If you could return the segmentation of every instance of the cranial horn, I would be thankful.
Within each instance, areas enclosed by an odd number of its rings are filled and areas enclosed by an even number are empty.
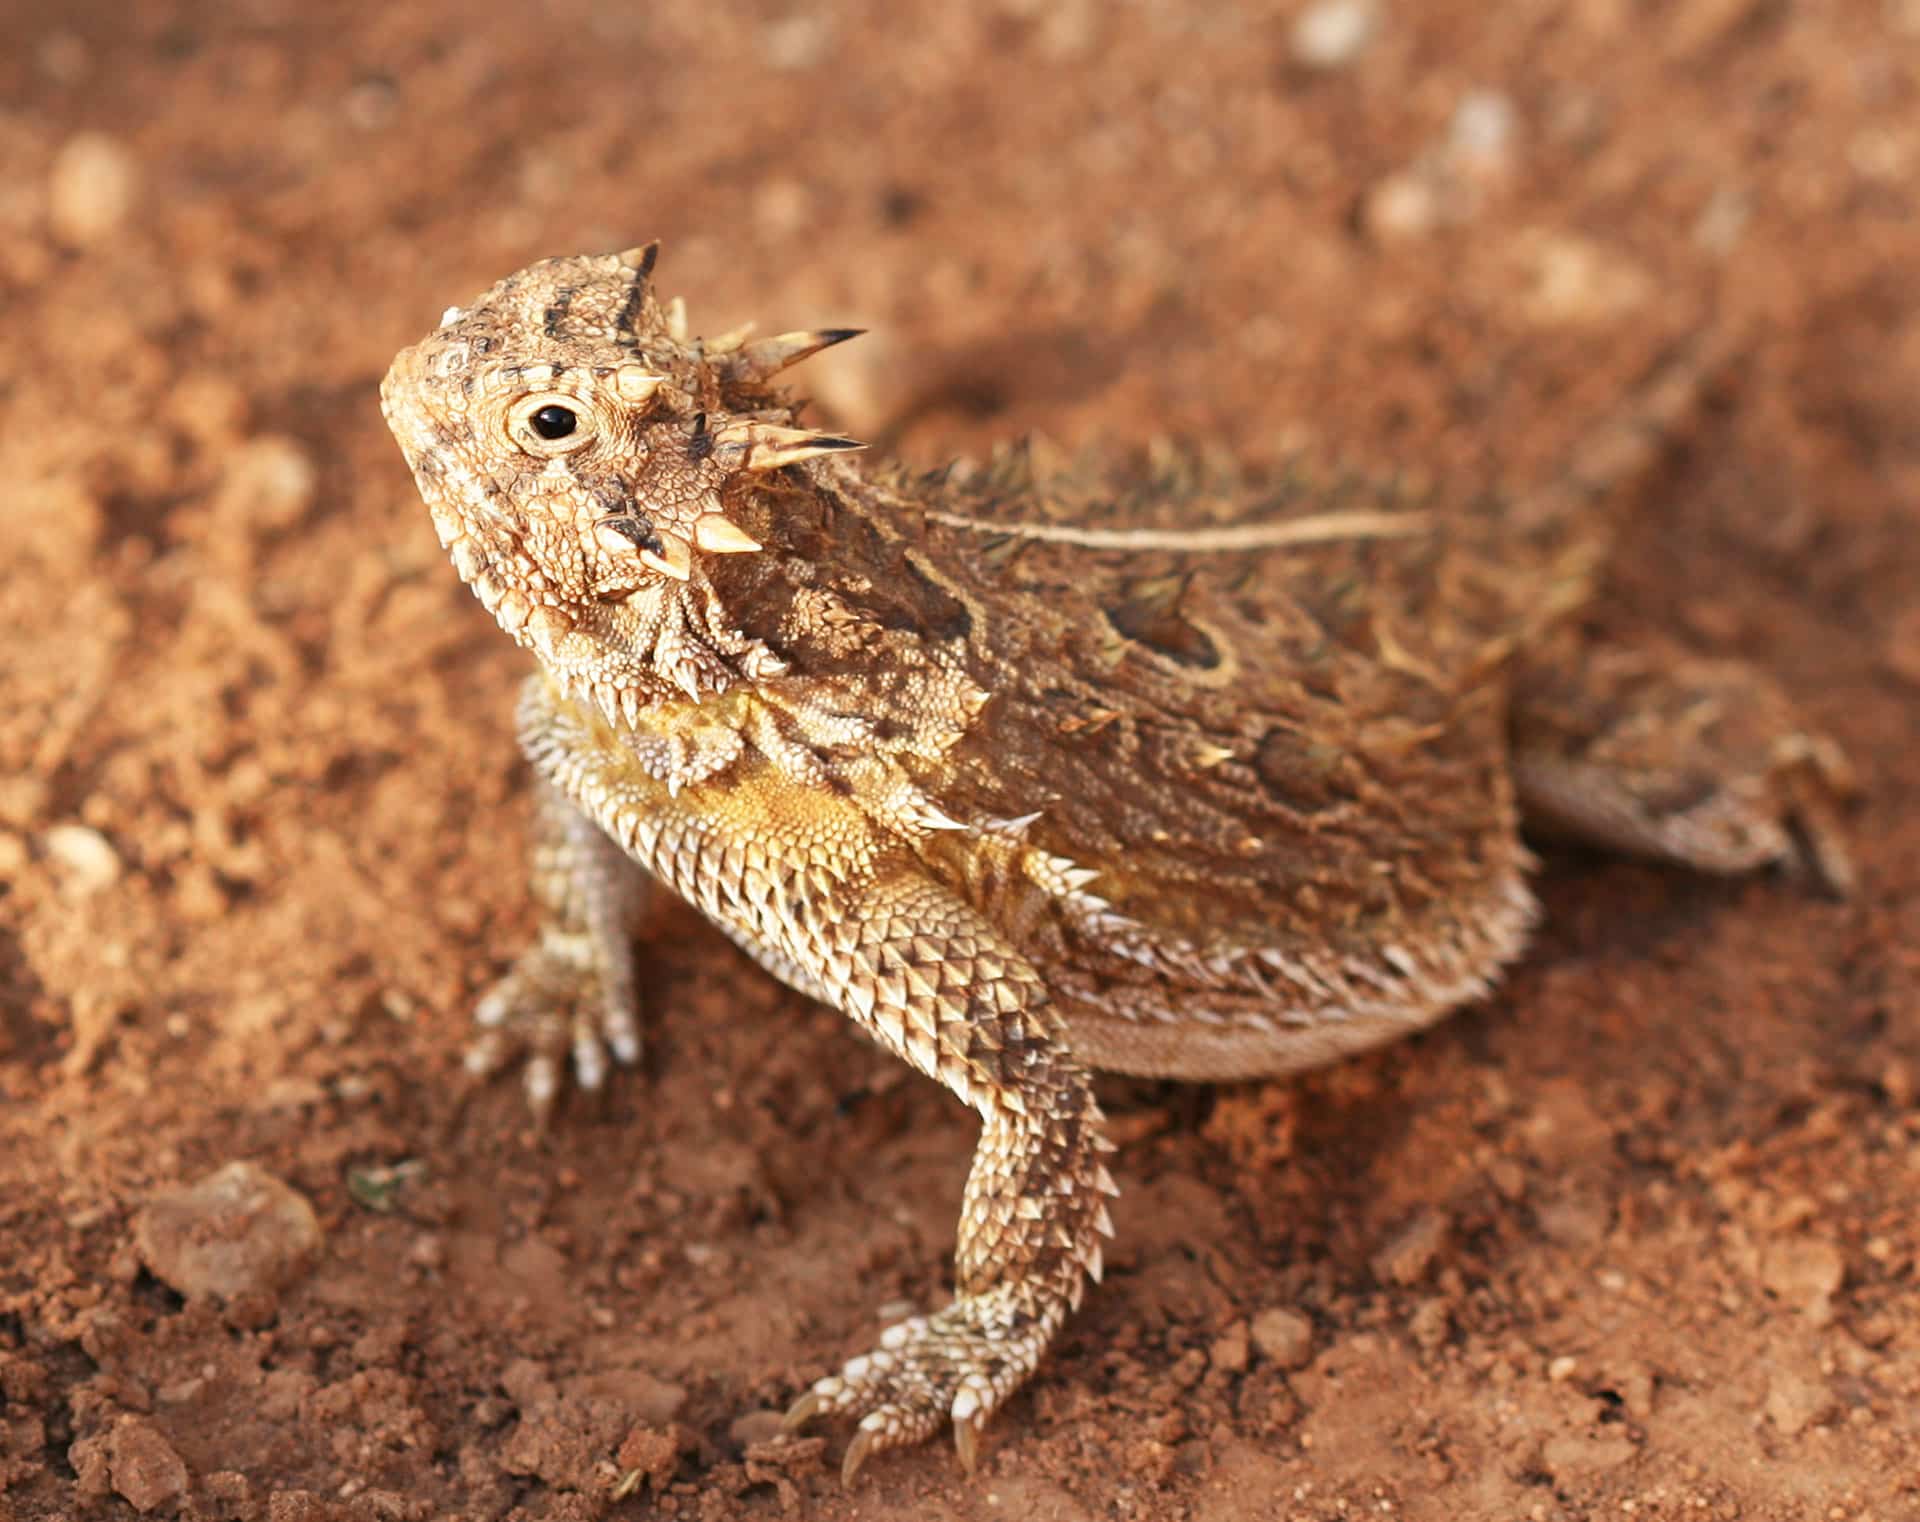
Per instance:
[[[753,552],[762,549],[761,544],[720,513],[707,513],[698,518],[693,527],[693,543],[703,551],[720,554]]]
[[[622,251],[617,256],[621,264],[637,272],[640,279],[644,281],[650,278],[659,252],[659,241],[654,241]]]
[[[641,365],[629,362],[618,366],[614,374],[615,390],[624,401],[637,405],[648,400],[666,380],[665,376],[651,373]]]
[[[866,445],[850,438],[754,421],[739,421],[724,426],[713,434],[715,450],[739,455],[739,468],[751,471],[768,471],[832,454],[864,449]]]
[[[711,357],[730,355],[741,348],[756,326],[754,322],[749,321],[730,330],[702,341],[702,348],[705,354]]]
[[[741,346],[727,359],[726,374],[734,381],[749,383],[761,383],[789,367],[824,349],[861,335],[865,330],[854,328],[795,331],[777,335]]]

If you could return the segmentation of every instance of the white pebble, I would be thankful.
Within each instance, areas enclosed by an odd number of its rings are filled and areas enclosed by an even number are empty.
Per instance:
[[[1518,127],[1518,113],[1511,99],[1503,93],[1485,89],[1471,91],[1459,101],[1450,124],[1448,139],[1449,152],[1466,168],[1480,174],[1503,174],[1510,168]]]
[[[133,158],[116,139],[99,132],[83,132],[69,139],[53,158],[48,185],[48,214],[50,229],[57,241],[68,246],[84,248],[104,241],[122,226],[131,208],[138,178]]]
[[[111,843],[98,831],[81,824],[62,824],[51,827],[45,834],[44,844],[49,857],[66,873],[69,886],[82,895],[89,895],[113,884],[122,874],[123,866]]]
[[[1376,34],[1381,17],[1378,5],[1371,0],[1321,0],[1300,14],[1291,32],[1291,53],[1296,63],[1309,68],[1324,70],[1338,69],[1353,63]]]

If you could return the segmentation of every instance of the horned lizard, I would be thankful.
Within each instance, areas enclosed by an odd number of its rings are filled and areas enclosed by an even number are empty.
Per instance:
[[[1664,646],[1604,647],[1581,628],[1613,530],[1608,486],[1644,463],[1699,390],[1700,356],[1673,359],[1550,487],[1506,497],[1347,481],[1335,489],[1180,454],[1050,465],[1029,449],[929,475],[859,458],[856,441],[805,427],[773,378],[851,330],[698,339],[652,288],[653,246],[615,256],[551,259],[505,279],[395,360],[382,405],[458,573],[537,666],[518,704],[518,736],[538,778],[532,881],[544,928],[477,1010],[476,1072],[522,1057],[531,1103],[545,1116],[567,1063],[587,1090],[641,1050],[631,922],[651,878],[685,897],[778,978],[848,1014],[870,1037],[976,1109],[983,1127],[960,1211],[952,1304],[903,1321],[796,1401],[789,1425],[830,1413],[858,1419],[842,1470],[948,1425],[969,1468],[983,1423],[1027,1377],[1101,1265],[1112,1181],[1093,1070],[1216,1081],[1287,1073],[1411,1033],[1482,992],[1524,945],[1535,910],[1523,822],[1721,874],[1786,863],[1843,892],[1850,877],[1835,810],[1848,785],[1843,761],[1756,672]]]

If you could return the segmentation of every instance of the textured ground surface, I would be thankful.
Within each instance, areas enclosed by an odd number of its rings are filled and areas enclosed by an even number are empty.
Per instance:
[[[0,1516],[346,1517],[1297,1518],[1904,1518],[1920,1515],[1920,597],[1920,9],[1909,0],[1388,0],[1359,53],[1310,66],[1293,4],[712,5],[20,5],[0,51],[0,462],[7,550],[0,613]],[[1540,464],[1673,336],[1716,320],[1750,325],[1751,357],[1665,476],[1609,617],[1658,619],[1778,671],[1861,765],[1860,899],[1835,907],[1771,881],[1726,886],[1586,857],[1551,857],[1539,947],[1498,999],[1397,1050],[1296,1083],[1223,1090],[1115,1086],[1121,1241],[1042,1379],[999,1420],[971,1484],[940,1448],[882,1461],[847,1495],[821,1442],[769,1445],[770,1410],[873,1334],[883,1306],[938,1301],[972,1130],[965,1115],[674,909],[652,935],[648,1071],[535,1141],[510,1087],[454,1102],[464,1012],[528,927],[518,856],[525,788],[507,734],[519,661],[444,565],[374,403],[385,362],[451,303],[532,258],[655,237],[699,328],[857,323],[876,332],[809,367],[824,418],[927,459],[1032,426],[1069,440],[1180,431],[1271,454],[1291,439],[1466,471]],[[231,1204],[160,1197],[242,1159],[294,1189],[225,1174]],[[228,1262],[194,1252],[223,1210],[252,1208]]]

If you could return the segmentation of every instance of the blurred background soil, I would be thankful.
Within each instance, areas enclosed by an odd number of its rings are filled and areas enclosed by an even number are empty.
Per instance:
[[[1920,5],[1908,0],[1434,0],[865,4],[7,4],[0,25],[0,1421],[0,1516],[892,1518],[1900,1519],[1920,1516],[1920,507]],[[530,930],[519,852],[526,794],[508,723],[522,662],[447,568],[375,405],[386,362],[453,304],[530,259],[652,239],[697,331],[852,323],[874,331],[802,372],[820,418],[929,462],[1031,428],[1068,442],[1182,433],[1269,458],[1293,446],[1473,474],[1539,472],[1677,336],[1738,324],[1746,358],[1656,481],[1609,606],[1775,670],[1860,765],[1859,898],[1836,906],[1774,879],[1721,885],[1599,857],[1550,855],[1538,947],[1496,998],[1400,1048],[1296,1082],[1212,1090],[1115,1084],[1119,1243],[1043,1374],[995,1423],[971,1481],[942,1445],[881,1459],[849,1494],[833,1475],[844,1432],[778,1444],[771,1414],[905,1307],[940,1303],[973,1127],[965,1113],[671,907],[648,935],[646,1069],[536,1139],[510,1082],[459,1101],[466,1011]]]

